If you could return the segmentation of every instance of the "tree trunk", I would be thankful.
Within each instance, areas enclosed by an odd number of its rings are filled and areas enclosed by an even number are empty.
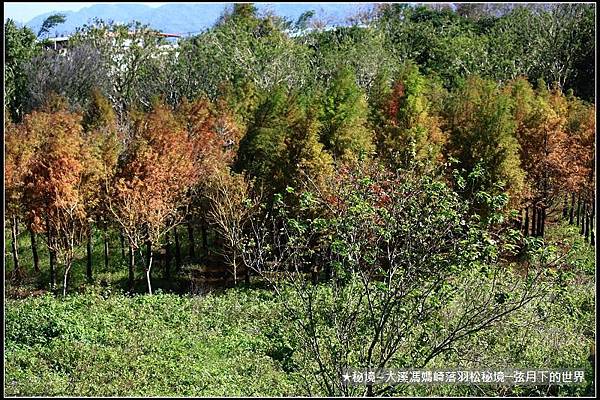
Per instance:
[[[569,216],[569,224],[573,226],[574,218],[575,198],[575,193],[571,193],[571,204]]]
[[[29,230],[31,242],[32,254],[33,258],[34,270],[39,273],[40,272],[39,263],[39,257],[37,247],[36,239],[36,235],[31,228]]]
[[[208,240],[206,222],[204,218],[203,218],[201,227],[202,233],[202,240],[204,257],[208,259]]]
[[[568,193],[564,198],[562,215],[563,219],[566,219],[568,215]]]
[[[589,221],[590,223],[589,212],[589,207],[586,202],[583,207],[583,222],[581,226],[583,230],[583,237],[585,237],[585,241],[587,242],[588,238],[588,230],[590,226]]]
[[[68,275],[71,267],[71,262],[69,262],[65,264],[65,269],[63,283],[63,297],[65,297],[66,296],[67,286]]]
[[[53,249],[49,249],[49,253],[50,275],[50,283],[51,291],[53,291],[55,287],[56,283],[56,253]]]
[[[195,241],[193,229],[191,222],[188,222],[187,225],[188,234],[189,246],[189,257],[193,259],[195,258]]]
[[[238,287],[237,286],[237,264],[235,254],[234,254],[232,262],[233,272],[234,286]]]
[[[134,275],[135,257],[135,253],[132,246],[130,244],[129,249],[129,276],[128,274],[129,289],[132,293],[134,289]]]
[[[152,243],[150,241],[146,241],[146,260],[149,260],[152,256]]]
[[[121,247],[122,258],[124,261],[125,257],[125,242],[123,233],[120,229],[119,232]]]
[[[529,236],[529,207],[526,207],[525,210],[525,215],[524,232],[525,236]]]
[[[56,254],[52,247],[52,230],[49,223],[47,218],[46,226],[47,228],[47,245],[49,253],[49,258],[50,280],[50,290],[54,292],[56,280]]]
[[[582,202],[581,208],[580,225],[580,234],[583,235],[585,231],[585,221],[586,207],[586,203]]]
[[[104,262],[105,270],[108,271],[110,262],[109,257],[109,238],[108,234],[106,230],[105,229],[103,233],[104,235]]]
[[[18,224],[16,216],[13,216],[12,221],[12,227],[11,231],[12,239],[12,243],[13,263],[15,276],[19,281],[21,274],[19,261],[18,248]]]
[[[177,227],[174,227],[174,233],[175,251],[176,271],[180,273],[181,265],[181,255],[179,238],[177,230]]]
[[[595,244],[595,236],[594,232],[595,224],[595,205],[592,201],[591,215],[590,220],[590,243],[593,247]]]
[[[585,220],[584,225],[584,234],[585,240],[587,243],[589,236],[590,218],[589,213],[590,215],[590,207],[588,206],[586,206]]]
[[[532,219],[531,236],[537,236],[537,207],[534,206],[533,208],[532,215]]]
[[[92,227],[90,226],[87,233],[87,237],[86,250],[87,254],[86,271],[86,275],[88,282],[92,282],[93,278],[92,273]]]
[[[580,223],[581,205],[581,197],[580,193],[578,193],[577,200],[577,204],[576,219],[577,225],[579,228]]]
[[[546,214],[546,207],[542,207],[541,211],[540,226],[540,237],[544,237],[545,230]]]
[[[148,289],[148,293],[152,296],[151,275],[151,270],[153,258],[152,245],[152,243],[148,241],[147,244],[148,263],[145,269],[147,282]]]
[[[166,280],[170,279],[170,236],[168,232],[166,233],[165,242],[165,265],[164,274]]]
[[[249,269],[246,265],[245,270],[245,274],[244,272],[245,279],[245,283],[246,285],[250,285],[250,272],[251,274],[250,267]]]

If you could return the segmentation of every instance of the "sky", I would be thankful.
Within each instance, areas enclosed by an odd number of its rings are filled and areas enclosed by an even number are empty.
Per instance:
[[[75,11],[97,4],[105,3],[106,4],[117,4],[114,2],[33,2],[4,2],[4,20],[10,18],[18,22],[24,23],[41,14],[53,11]],[[169,3],[149,2],[130,2],[132,3],[145,5],[151,7],[158,7]]]

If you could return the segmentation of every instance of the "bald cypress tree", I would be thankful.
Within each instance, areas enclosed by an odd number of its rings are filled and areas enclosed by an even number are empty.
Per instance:
[[[377,142],[379,154],[387,158],[396,164],[406,166],[416,161],[437,160],[441,158],[441,150],[446,138],[440,128],[440,121],[438,117],[430,112],[430,103],[426,95],[428,89],[427,80],[419,71],[416,65],[409,63],[404,66],[389,90],[383,96],[377,106],[379,108],[375,122],[377,126]]]
[[[266,95],[257,109],[245,135],[240,144],[236,169],[249,171],[250,175],[256,177],[271,189],[277,191],[294,184],[303,173],[308,173],[315,177],[330,170],[332,161],[331,156],[324,150],[324,146],[319,141],[318,133],[321,125],[318,116],[318,107],[314,105],[313,97],[309,94],[301,95],[294,93],[289,94],[285,88],[279,88]]]
[[[354,73],[348,68],[340,68],[322,97],[320,119],[321,124],[320,133],[321,140],[327,150],[337,159],[345,159],[361,155],[369,155],[374,150],[373,141],[373,133],[368,124],[368,118],[369,112],[365,94],[357,84]]]
[[[484,191],[492,195],[504,192],[508,194],[512,206],[519,204],[520,198],[524,184],[524,173],[520,165],[519,152],[519,144],[515,135],[515,123],[512,111],[513,104],[512,99],[501,91],[496,83],[476,77],[468,79],[450,98],[446,110],[446,129],[450,136],[448,146],[449,154],[458,160],[460,169],[464,170],[465,177],[471,174],[471,185],[463,193],[469,196],[480,191]],[[480,211],[485,212],[485,205],[479,204]]]

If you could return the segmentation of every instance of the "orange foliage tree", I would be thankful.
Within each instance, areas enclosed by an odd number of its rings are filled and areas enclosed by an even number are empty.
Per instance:
[[[33,137],[24,129],[22,124],[15,124],[7,118],[4,125],[5,139],[5,203],[6,217],[10,218],[11,232],[11,249],[13,256],[13,271],[14,277],[18,280],[22,278],[22,271],[19,264],[18,239],[18,227],[19,219],[23,217],[24,212],[23,201],[23,192],[24,184],[23,179],[29,163],[34,151],[35,141]],[[34,259],[36,269],[38,268],[37,259]]]
[[[194,243],[194,226],[199,224],[202,230],[203,245],[205,256],[208,252],[207,235],[207,213],[208,205],[205,195],[208,189],[222,171],[226,170],[233,160],[237,151],[241,132],[239,125],[223,98],[214,104],[203,98],[199,98],[191,102],[184,100],[177,109],[177,115],[186,128],[188,136],[194,145],[196,157],[195,162],[198,168],[199,174],[198,185],[191,189],[192,202],[188,210],[189,256],[195,258]]]
[[[565,96],[559,88],[547,89],[544,83],[540,82],[538,89],[534,90],[525,78],[520,78],[508,85],[507,90],[510,91],[515,102],[514,111],[517,138],[520,144],[520,155],[522,166],[526,173],[526,186],[523,199],[526,210],[526,228],[529,232],[529,208],[532,207],[532,234],[543,236],[546,220],[552,211],[558,209],[557,204],[567,193],[582,193],[593,169],[593,133],[595,129],[593,110],[572,96]]]
[[[86,160],[83,186],[82,186],[86,210],[89,220],[87,235],[88,247],[87,274],[88,280],[92,280],[91,251],[91,244],[92,224],[96,224],[104,230],[104,248],[105,268],[108,268],[108,238],[107,229],[111,216],[106,206],[107,194],[105,183],[111,180],[115,171],[117,160],[120,150],[120,143],[118,135],[117,117],[109,101],[97,90],[92,90],[90,102],[83,117],[82,123],[84,131],[85,150],[84,155]]]
[[[197,184],[199,176],[197,167],[194,162],[197,157],[195,145],[182,125],[167,106],[158,104],[147,114],[139,116],[134,124],[132,138],[122,155],[112,182],[108,187],[108,206],[114,220],[122,229],[130,245],[129,278],[130,289],[133,289],[134,253],[139,250],[143,262],[149,293],[152,293],[151,279],[152,255],[150,250],[148,260],[144,260],[144,255],[141,249],[144,244],[151,246],[158,243],[164,235],[181,221],[184,214],[180,211],[190,202],[189,189]]]
[[[29,163],[24,180],[24,188],[23,195],[28,215],[28,221],[36,232],[46,232],[50,252],[55,254],[64,266],[63,295],[66,295],[68,277],[75,255],[75,248],[81,241],[87,225],[86,219],[85,198],[82,192],[85,168],[85,149],[82,132],[81,115],[60,109],[52,112],[40,111],[26,116],[23,122],[23,127],[26,137],[40,138],[40,142]],[[51,261],[51,288],[55,287],[55,272]]]

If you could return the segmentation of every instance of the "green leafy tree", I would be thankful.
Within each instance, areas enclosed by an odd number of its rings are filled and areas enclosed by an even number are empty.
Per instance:
[[[392,88],[381,94],[382,98],[379,102],[376,117],[377,134],[379,154],[389,158],[399,165],[407,166],[414,162],[428,161],[440,161],[442,147],[445,143],[445,136],[441,131],[439,118],[431,113],[429,101],[426,94],[429,88],[427,80],[419,71],[417,66],[413,64],[407,64],[402,70],[393,84]]]
[[[50,30],[56,26],[65,22],[67,17],[63,14],[53,14],[46,18],[42,24],[41,28],[38,32],[37,37],[40,37],[44,33],[48,34]]]
[[[268,94],[257,109],[245,135],[241,142],[236,165],[238,170],[245,170],[272,189],[281,190],[298,179],[303,171],[308,172],[314,177],[321,173],[325,174],[331,164],[331,156],[323,150],[323,145],[318,141],[319,124],[318,115],[310,96],[300,96],[296,94],[289,94],[282,87]]]
[[[449,135],[448,151],[450,156],[458,160],[458,168],[469,174],[475,171],[480,171],[476,180],[472,181],[474,186],[465,189],[465,194],[471,196],[480,191],[496,194],[503,192],[507,193],[513,206],[518,205],[523,188],[524,173],[521,167],[519,155],[519,145],[515,133],[516,126],[513,116],[513,100],[501,91],[497,84],[477,77],[472,77],[458,90],[450,95],[445,117],[445,129]]]
[[[373,134],[368,124],[368,106],[364,93],[357,84],[355,76],[349,68],[341,68],[325,92],[321,101],[322,105],[320,137],[327,150],[337,159],[347,159],[353,156],[370,155],[374,148],[373,143]]]
[[[158,31],[152,29],[138,22],[126,24],[119,24],[107,23],[101,20],[95,20],[94,22],[77,29],[70,42],[71,48],[90,47],[100,54],[98,62],[104,72],[104,79],[108,85],[103,94],[109,98],[114,108],[120,123],[125,122],[128,111],[135,109],[144,109],[149,110],[152,106],[152,100],[158,93],[148,93],[148,87],[161,88],[160,93],[167,92],[172,97],[165,88],[169,85],[159,81],[165,77],[157,72],[161,70],[160,64],[165,62],[165,51],[161,47],[165,42],[165,38],[158,35]],[[174,55],[167,50],[166,53]]]
[[[26,27],[18,28],[13,20],[8,19],[4,26],[5,50],[5,66],[4,77],[5,81],[4,90],[4,105],[8,110],[14,122],[20,122],[24,114],[27,101],[27,76],[25,68],[34,56],[36,56],[41,50],[33,31]]]
[[[231,14],[226,13],[213,28],[187,41],[180,51],[181,70],[188,72],[182,81],[189,93],[187,97],[191,99],[201,94],[214,101],[219,96],[221,87],[224,82],[230,82],[242,86],[248,81],[258,90],[271,90],[281,85],[298,89],[304,85],[310,70],[309,66],[308,49],[298,44],[285,32],[286,22],[274,16],[257,17],[252,5],[236,4]]]
[[[524,277],[500,264],[498,260],[513,253],[521,241],[513,232],[497,233],[488,225],[469,215],[469,204],[446,184],[414,170],[389,171],[374,163],[362,162],[340,171],[329,181],[334,195],[325,195],[311,187],[301,192],[275,196],[275,210],[253,219],[242,243],[243,261],[269,283],[276,293],[286,299],[283,303],[298,342],[295,358],[303,371],[311,372],[303,382],[303,389],[313,394],[336,396],[379,395],[403,392],[401,387],[389,385],[346,385],[340,377],[350,369],[426,368],[463,340],[493,326],[508,315],[517,311],[546,293],[545,274],[548,269],[545,262],[531,264]],[[329,212],[314,216],[315,206],[321,206]],[[493,212],[498,213],[503,203],[494,201]],[[316,269],[311,281],[307,273],[312,268]],[[287,200],[288,196],[296,197],[297,203]],[[289,203],[300,204],[293,209]]]

